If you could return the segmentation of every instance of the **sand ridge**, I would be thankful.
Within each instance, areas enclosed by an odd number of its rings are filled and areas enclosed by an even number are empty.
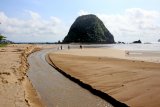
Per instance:
[[[89,84],[93,87],[97,89],[107,93],[118,100],[123,102],[130,106],[137,107],[143,107],[148,106],[155,107],[159,107],[160,105],[159,101],[160,95],[159,96],[160,84],[156,81],[160,81],[160,72],[159,74],[160,68],[159,63],[155,63],[140,61],[124,59],[117,58],[115,57],[110,57],[114,55],[110,53],[119,54],[117,49],[115,53],[115,51],[109,50],[104,53],[111,54],[109,57],[107,57],[107,55],[103,53],[102,52],[100,56],[98,53],[95,48],[93,51],[89,50],[89,53],[85,53],[88,51],[82,52],[81,53],[82,50],[74,51],[76,50],[67,51],[69,50],[60,51],[56,53],[50,53],[49,56],[52,60],[55,65],[67,73],[79,79],[85,83]],[[124,54],[121,50],[120,53],[121,51],[123,56]],[[113,51],[111,53],[109,51]]]
[[[0,98],[1,104],[0,102],[0,107],[41,107],[43,106],[38,97],[36,92],[33,88],[31,84],[26,75],[27,70],[29,65],[28,66],[27,60],[27,56],[33,52],[38,50],[40,49],[35,46],[31,45],[22,45],[12,44],[5,47],[0,48]]]

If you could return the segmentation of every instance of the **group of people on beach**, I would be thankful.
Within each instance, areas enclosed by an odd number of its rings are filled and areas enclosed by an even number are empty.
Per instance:
[[[61,51],[63,48],[62,44],[59,49],[59,46],[58,49],[59,50],[60,49]],[[70,49],[70,45],[68,45],[68,51]],[[83,45],[78,46],[80,47],[80,49],[84,48],[81,46]]]

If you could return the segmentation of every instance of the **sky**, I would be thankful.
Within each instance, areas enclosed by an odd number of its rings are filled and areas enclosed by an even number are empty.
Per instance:
[[[0,33],[6,36],[8,40],[16,42],[58,42],[56,41],[61,40],[66,36],[68,32],[70,27],[78,16],[89,14],[93,14],[97,15],[97,17],[101,19],[108,30],[112,33],[114,37],[116,42],[118,41],[131,42],[139,39],[143,42],[157,42],[160,37],[160,0],[1,0],[0,7]]]

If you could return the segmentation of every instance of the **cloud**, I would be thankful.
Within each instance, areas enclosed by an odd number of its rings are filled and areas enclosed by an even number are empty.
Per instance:
[[[0,11],[0,23],[1,21],[0,28],[0,33],[1,33],[7,36],[7,39],[15,41],[31,41],[36,42],[41,41],[46,42],[44,41],[54,42],[60,40],[62,40],[67,33],[70,26],[73,22],[63,22],[60,18],[53,16],[47,19],[45,19],[39,14],[35,12],[28,10],[24,12],[29,16],[27,19],[21,19],[7,16],[5,13]],[[93,13],[95,14],[103,21],[105,25],[108,29],[114,36],[116,41],[120,41],[131,42],[135,40],[141,39],[144,42],[156,42],[159,38],[160,40],[160,12],[158,11],[154,11],[146,10],[138,8],[130,8],[132,9],[127,9],[121,14],[113,14]],[[78,15],[82,15],[91,14],[91,12],[83,10],[78,11]],[[68,26],[67,23],[71,23]]]
[[[38,13],[28,10],[25,11],[28,12],[32,19],[35,20],[42,18],[41,17]]]
[[[90,14],[90,12],[82,10],[81,9],[78,13],[79,16],[84,15]]]
[[[158,11],[151,11],[138,8],[130,8],[132,9],[127,9],[121,14],[109,14],[95,13],[104,23],[105,25],[114,36],[116,41],[120,41],[131,42],[135,40],[140,39],[145,42],[156,42],[160,37],[160,12]],[[81,10],[79,15],[84,15],[84,13],[88,13],[89,14],[90,12],[82,10]]]
[[[53,24],[57,25],[62,23],[60,19],[56,17],[51,16],[53,17],[50,18]]]
[[[20,42],[21,41],[31,41],[36,42],[41,41],[46,42],[44,41],[54,42],[60,40],[58,39],[62,40],[62,38],[66,35],[67,31],[67,28],[63,22],[57,17],[52,16],[47,20],[43,19],[38,13],[31,11],[26,11],[26,12],[29,17],[28,19],[21,19],[8,17],[4,12],[0,12],[0,23],[1,21],[0,28],[0,33],[1,33],[7,36],[7,39]]]

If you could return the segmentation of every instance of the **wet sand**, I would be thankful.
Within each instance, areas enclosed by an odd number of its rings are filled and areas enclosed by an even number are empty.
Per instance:
[[[55,52],[57,50],[53,49],[47,49],[31,54],[28,59],[29,60],[30,68],[27,74],[32,82],[37,91],[41,97],[43,103],[48,107],[112,107],[109,103],[98,97],[94,95],[87,90],[84,89],[64,76],[47,63],[45,59],[45,55],[50,52],[53,51]]]
[[[26,72],[28,68],[27,60],[26,59],[28,55],[34,51],[36,47],[32,45],[25,45],[16,44],[12,45],[9,45],[5,47],[0,47],[0,107],[42,107],[42,104],[39,99],[36,92],[33,88],[32,85],[28,79],[26,75]]]
[[[126,57],[125,52],[125,51],[118,50],[112,49],[85,49],[81,50],[79,49],[75,49],[73,50],[68,50],[60,51],[56,53],[50,53],[49,56],[52,60],[53,63],[58,67],[67,73],[79,79],[85,83],[89,84],[93,87],[104,92],[105,92],[118,100],[125,103],[130,106],[137,107],[144,107],[148,106],[153,107],[159,107],[160,105],[159,98],[160,100],[160,94],[159,96],[160,88],[160,83],[157,81],[160,81],[160,65],[158,62],[154,63],[153,62],[158,60],[160,59],[148,57]],[[152,60],[149,59],[153,59],[152,62],[146,62]],[[137,60],[132,60],[135,59]]]

